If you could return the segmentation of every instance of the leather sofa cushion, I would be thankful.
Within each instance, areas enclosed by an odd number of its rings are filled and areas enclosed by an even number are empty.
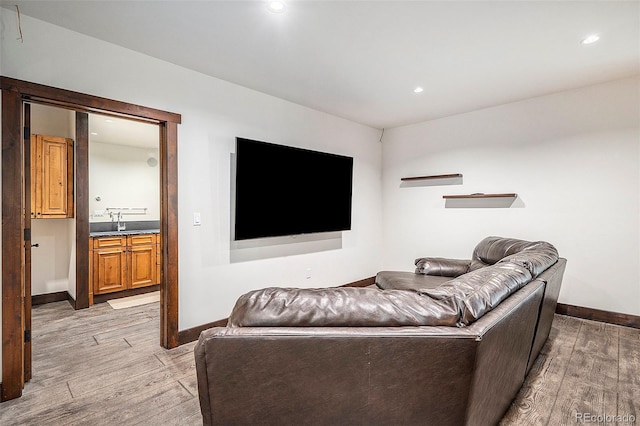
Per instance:
[[[471,260],[453,259],[434,257],[423,257],[415,260],[415,273],[437,276],[457,277],[466,273],[473,271],[501,262],[513,262],[524,266],[529,269],[534,277],[538,275],[556,262],[560,256],[554,246],[546,242],[541,241],[533,242],[511,238],[506,238],[494,236],[490,236],[479,242],[474,249]]]
[[[505,257],[519,252],[533,243],[527,241],[510,238],[505,238],[493,236],[490,236],[479,242],[474,249],[473,256],[473,260],[476,260],[488,265],[491,265],[496,263]]]
[[[432,275],[417,274],[412,272],[404,271],[380,271],[376,276],[375,283],[380,289],[387,290],[393,289],[398,290],[415,290],[429,288],[434,288],[443,283],[449,281],[451,277]]]
[[[529,269],[534,278],[552,265],[556,263],[559,258],[558,252],[554,246],[547,242],[541,241],[532,242],[511,238],[506,238],[491,236],[482,240],[474,249],[471,263],[469,266],[469,271],[473,271],[500,262],[506,263],[511,262],[519,264]]]
[[[415,260],[415,267],[416,265],[415,274],[425,274],[434,276],[455,277],[462,275],[468,272],[469,267],[471,260],[465,260],[453,259],[434,257],[423,257]]]
[[[494,308],[513,293],[532,280],[532,276],[528,269],[513,263],[501,263],[467,273],[462,277],[448,281],[434,289],[419,290],[419,294],[425,294],[437,300],[448,300],[453,298],[459,306],[460,312],[460,319],[459,326],[469,325]]]
[[[559,257],[557,250],[551,244],[544,242],[536,242],[525,248],[519,252],[505,257],[497,263],[514,263],[522,266],[528,269],[534,278],[554,264],[558,261]]]
[[[302,327],[367,327],[440,325],[454,326],[459,322],[460,316],[457,304],[452,298],[442,297],[436,300],[426,295],[412,291],[396,290],[381,290],[370,288],[339,288],[307,289],[277,288],[268,288],[247,293],[239,298],[229,318],[228,327],[264,327],[279,326]]]

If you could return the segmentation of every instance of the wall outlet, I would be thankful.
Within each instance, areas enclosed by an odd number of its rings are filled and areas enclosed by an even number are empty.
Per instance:
[[[93,215],[95,217],[103,217],[105,212],[103,211],[105,210],[94,210]]]

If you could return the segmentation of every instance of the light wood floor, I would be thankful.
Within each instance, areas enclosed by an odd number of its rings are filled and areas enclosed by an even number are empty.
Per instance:
[[[640,425],[640,330],[564,316],[556,315],[550,335],[518,395],[500,425],[574,425],[578,424],[619,425]],[[591,422],[585,421],[588,415]]]
[[[194,342],[169,351],[159,347],[159,304],[115,310],[105,303],[96,305],[86,310],[74,311],[66,301],[33,307],[33,379],[25,387],[22,398],[0,404],[0,425],[197,425],[202,423],[198,403],[193,352]],[[640,423],[640,330],[621,327],[556,315],[550,337],[519,394],[500,425],[577,425],[576,414],[599,416],[635,416],[635,425]],[[611,421],[592,424],[617,424]]]
[[[193,350],[195,342],[170,350],[162,349],[159,344],[159,303],[115,310],[107,303],[96,304],[89,309],[74,311],[67,301],[34,306],[32,328],[33,378],[25,387],[21,398],[0,404],[0,425],[193,425],[202,425],[202,419],[198,403]]]

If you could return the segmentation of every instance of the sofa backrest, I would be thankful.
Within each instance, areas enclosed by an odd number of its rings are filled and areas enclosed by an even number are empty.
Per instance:
[[[437,300],[448,300],[452,298],[456,301],[460,314],[459,326],[466,326],[476,321],[501,303],[505,299],[531,281],[532,275],[528,269],[518,264],[512,263],[502,263],[482,268],[468,273],[442,284],[435,288],[417,291]]]
[[[534,278],[558,261],[557,250],[547,242],[531,242],[509,238],[487,237],[475,247],[472,261],[482,266],[432,289],[419,289],[415,291],[391,290],[382,291],[371,288],[328,288],[316,289],[282,288],[275,287],[252,291],[239,298],[229,318],[228,327],[382,327],[405,326],[466,326],[476,321]]]
[[[405,326],[465,326],[473,323],[531,280],[532,276],[528,269],[516,263],[500,263],[471,272],[431,289],[420,289],[416,291],[394,290],[381,290],[374,288],[329,288],[315,289],[281,288],[275,287],[252,291],[239,298],[229,318],[228,327],[274,327],[278,326],[301,327],[382,327]]]
[[[272,287],[249,292],[238,299],[228,320],[228,327],[275,327],[279,326],[300,327],[383,327],[406,326],[454,326],[460,321],[460,311],[454,298],[442,298],[437,300],[416,292],[400,290],[388,290],[382,291],[375,288],[360,288],[354,287],[309,289]]]
[[[470,272],[500,262],[518,264],[526,268],[530,271],[534,278],[552,265],[556,263],[559,257],[556,248],[548,242],[540,241],[533,242],[511,238],[506,238],[494,236],[490,236],[479,242],[474,249],[471,264],[469,268]]]

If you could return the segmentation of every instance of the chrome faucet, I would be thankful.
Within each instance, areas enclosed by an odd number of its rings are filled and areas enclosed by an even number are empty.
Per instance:
[[[121,223],[122,213],[123,212],[118,212],[117,217],[117,231],[123,231],[126,229],[126,225],[125,223]]]

